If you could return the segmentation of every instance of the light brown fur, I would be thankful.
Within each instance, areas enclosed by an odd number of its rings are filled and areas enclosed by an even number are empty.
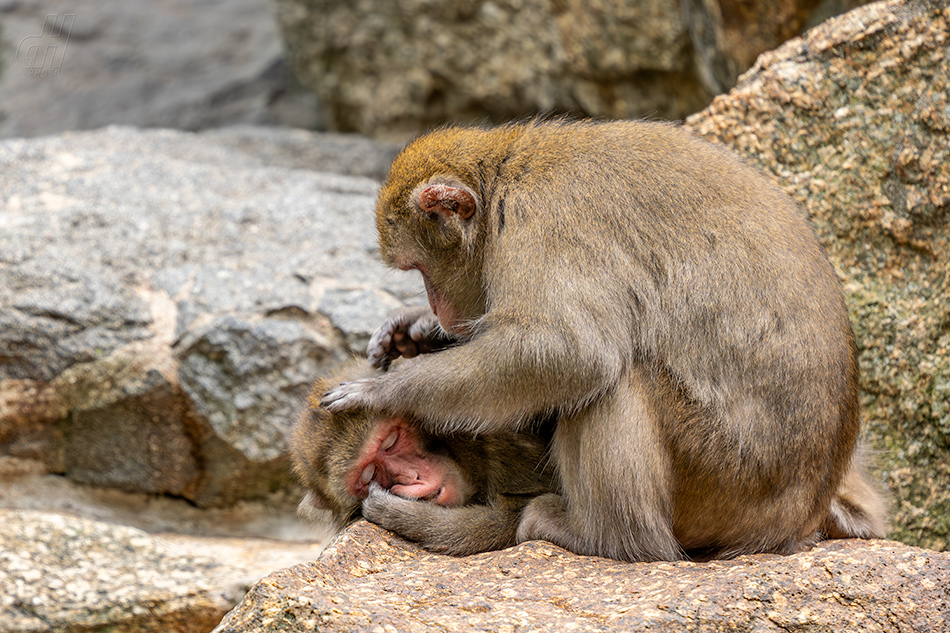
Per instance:
[[[341,527],[361,516],[439,553],[464,555],[506,547],[514,544],[522,510],[529,501],[538,495],[556,490],[555,476],[547,455],[550,426],[539,423],[535,429],[543,434],[518,433],[479,437],[459,436],[436,437],[419,430],[419,438],[425,459],[443,464],[467,491],[463,504],[453,507],[444,507],[433,502],[398,497],[377,486],[371,487],[368,496],[355,494],[347,488],[347,481],[354,477],[358,459],[378,425],[387,423],[378,416],[365,410],[334,414],[319,404],[319,397],[331,387],[330,380],[316,380],[307,410],[303,412],[291,435],[290,448],[295,471],[308,492],[300,507],[301,513],[316,519],[315,511],[328,511],[337,526]],[[365,376],[370,373],[362,362],[347,367],[335,380]]]
[[[518,539],[545,538],[574,551],[626,560],[674,559],[692,551],[724,556],[752,552],[793,552],[812,543],[823,532],[839,536],[882,536],[885,516],[878,495],[853,457],[858,435],[858,367],[852,332],[836,275],[796,204],[760,173],[724,149],[701,141],[669,123],[548,121],[484,129],[447,128],[418,139],[397,158],[380,195],[377,217],[381,254],[389,264],[421,271],[443,328],[463,339],[463,344],[413,359],[394,372],[332,389],[323,402],[336,411],[359,407],[415,417],[435,433],[517,431],[537,414],[558,413],[552,451],[562,483],[561,494],[540,496],[525,511]],[[470,218],[456,212],[456,200],[470,201],[476,206]],[[453,192],[439,205],[438,191]]]

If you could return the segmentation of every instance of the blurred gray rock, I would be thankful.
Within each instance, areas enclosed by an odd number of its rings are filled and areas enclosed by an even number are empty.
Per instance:
[[[131,377],[118,385],[122,393],[111,401],[97,403],[93,408],[75,409],[69,418],[64,451],[64,471],[75,481],[126,490],[187,496],[190,487],[200,476],[200,468],[182,406],[173,385],[157,370],[151,368],[142,377]]]
[[[179,347],[180,368],[179,373],[180,386],[189,397],[202,417],[207,420],[216,434],[251,460],[264,462],[277,458],[283,451],[284,438],[309,392],[313,378],[335,357],[328,345],[320,345],[304,325],[298,322],[265,318],[253,323],[231,315],[218,318],[186,338]]]
[[[0,137],[35,136],[73,129],[89,129],[111,124],[177,128],[191,130],[241,123],[319,128],[323,126],[315,96],[300,86],[283,60],[280,40],[266,0],[157,0],[149,2],[128,2],[124,0],[0,0],[0,21],[3,52],[0,59]]]
[[[0,454],[36,459],[78,481],[133,491],[174,494],[207,506],[268,493],[288,484],[283,437],[310,389],[312,378],[354,353],[363,353],[370,334],[383,315],[406,302],[424,302],[420,280],[391,273],[377,261],[373,212],[377,182],[366,178],[306,169],[306,155],[321,169],[379,174],[392,156],[393,147],[345,137],[247,127],[204,134],[116,128],[37,139],[0,141]],[[253,150],[258,140],[266,149],[258,155]]]
[[[816,11],[820,0],[773,0],[752,3],[733,0],[557,0],[493,0],[479,3],[445,0],[273,0],[290,64],[304,83],[320,96],[330,128],[399,139],[437,123],[498,121],[541,113],[571,113],[622,118],[637,117],[681,118],[706,106],[714,95],[727,90],[760,53],[797,34]]]
[[[73,364],[92,361],[124,344],[149,337],[148,327],[152,322],[148,306],[128,288],[121,287],[113,276],[89,274],[77,261],[63,262],[64,266],[50,266],[50,262],[34,259],[24,250],[16,250],[28,245],[10,243],[5,253],[9,257],[0,264],[7,273],[6,283],[0,285],[0,304],[11,308],[0,313],[0,347],[7,353],[2,366],[5,375],[14,378],[42,378],[48,381]]]
[[[187,537],[153,537],[139,530],[54,513],[0,510],[0,520],[5,528],[0,533],[0,629],[8,633],[26,633],[108,631],[146,633],[204,633],[216,625],[227,610],[234,606],[252,583],[279,564],[287,565],[310,559],[313,551],[304,545],[293,549],[253,540],[240,541]]]
[[[270,166],[296,168],[320,172],[327,172],[366,177],[381,181],[387,175],[391,162],[400,149],[402,145],[382,143],[351,134],[321,133],[319,143],[315,143],[313,134],[305,130],[282,129],[278,130],[250,125],[237,125],[219,129],[202,130],[201,135],[219,145],[243,151]]]

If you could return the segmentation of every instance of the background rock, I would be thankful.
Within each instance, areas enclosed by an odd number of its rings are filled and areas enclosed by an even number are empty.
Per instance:
[[[309,559],[314,553],[312,547],[301,545],[295,549],[262,541],[213,540],[182,537],[154,537],[138,530],[52,513],[0,510],[4,530],[0,536],[0,626],[7,633],[81,632],[95,630],[122,632],[203,633],[216,625],[227,610],[237,603],[252,583],[280,562],[286,565]]]
[[[950,224],[950,9],[943,0],[897,0],[875,4],[829,21],[761,58],[735,89],[686,123],[698,133],[733,147],[775,175],[786,190],[803,204],[843,280],[860,350],[863,416],[880,471],[894,497],[892,538],[944,550],[950,542]]]
[[[626,564],[599,558],[573,555],[545,542],[529,542],[510,549],[461,558],[430,554],[366,522],[349,527],[316,561],[271,574],[256,585],[215,631],[222,633],[290,629],[296,631],[426,631],[517,630],[546,631],[691,631],[854,630],[873,631],[944,630],[950,622],[950,607],[944,585],[950,572],[950,555],[884,541],[827,541],[807,552],[786,557],[771,555],[744,556],[731,561]]]
[[[149,2],[128,2],[124,0],[0,0],[0,65],[0,137],[43,135],[70,129],[89,129],[111,124],[198,129],[240,123],[321,127],[323,122],[314,94],[301,88],[283,60],[278,34],[266,0],[156,0]],[[45,26],[48,15],[57,17]]]
[[[403,137],[440,122],[500,120],[543,113],[567,112],[599,116],[680,118],[705,106],[713,95],[730,88],[739,70],[747,68],[758,54],[799,33],[810,17],[859,5],[861,0],[772,0],[762,3],[716,0],[655,1],[507,0],[460,2],[453,0],[412,0],[395,3],[382,0],[274,0],[289,61],[304,84],[319,93],[331,128],[380,136]]]
[[[289,484],[283,438],[307,394],[314,377],[355,352],[363,353],[369,335],[386,313],[405,302],[424,301],[419,279],[390,273],[376,260],[372,213],[377,182],[366,178],[265,164],[264,159],[298,167],[310,157],[321,167],[376,175],[392,156],[393,147],[335,135],[321,153],[321,135],[247,128],[199,135],[176,132],[114,129],[0,143],[0,227],[0,453],[39,460],[74,480],[127,490],[181,496],[205,506],[266,494]],[[245,150],[258,142],[267,148],[263,160]],[[296,149],[304,144],[311,148],[301,157]]]

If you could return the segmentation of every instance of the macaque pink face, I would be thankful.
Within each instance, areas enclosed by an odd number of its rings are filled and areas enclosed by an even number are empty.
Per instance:
[[[428,501],[445,506],[456,506],[464,504],[472,494],[471,487],[464,479],[456,464],[447,457],[431,453],[425,449],[415,428],[404,420],[392,418],[380,420],[367,439],[357,458],[355,466],[347,477],[347,491],[360,499],[367,497],[370,482],[375,482],[393,494],[404,498]]]

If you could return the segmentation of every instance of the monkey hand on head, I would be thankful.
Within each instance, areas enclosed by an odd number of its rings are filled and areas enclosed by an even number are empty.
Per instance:
[[[375,414],[364,410],[333,415],[316,401],[330,384],[322,380],[316,382],[308,409],[302,413],[291,434],[290,449],[295,471],[308,491],[300,506],[301,513],[316,518],[315,511],[329,511],[338,528],[361,516],[439,553],[462,555],[513,546],[522,509],[534,496],[555,490],[553,471],[548,465],[546,437],[527,433],[474,437],[461,436],[437,437],[405,419]],[[367,372],[361,363],[349,367],[339,378],[365,376]]]
[[[550,453],[558,473],[559,491],[537,497],[524,510],[517,539],[545,539],[575,552],[626,560],[673,560],[695,552],[725,556],[757,552],[794,553],[823,535],[876,536],[884,534],[885,510],[858,457],[859,414],[857,353],[838,278],[797,204],[764,175],[727,150],[694,137],[674,125],[631,121],[603,122],[553,120],[521,123],[492,128],[444,128],[415,140],[395,160],[379,195],[376,214],[381,257],[392,266],[421,273],[434,316],[458,344],[408,359],[389,372],[342,384],[326,392],[322,403],[333,413],[363,410],[411,420],[434,435],[515,433],[540,416],[557,415]],[[391,324],[371,352],[378,364],[403,353],[394,337],[412,327]]]
[[[372,336],[368,345],[367,354],[371,365],[386,371],[394,359],[401,357],[412,358],[418,355],[433,352],[448,346],[456,339],[443,331],[436,316],[429,307],[413,307],[403,309],[388,317]]]

